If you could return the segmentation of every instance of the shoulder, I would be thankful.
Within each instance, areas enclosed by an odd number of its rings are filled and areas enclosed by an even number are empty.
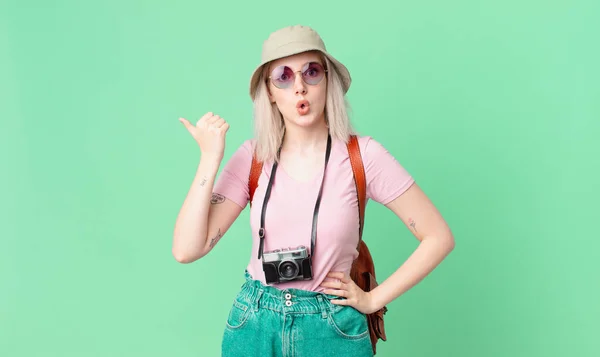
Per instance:
[[[379,141],[369,135],[361,135],[355,134],[363,161],[370,162],[377,159],[381,155],[392,156],[388,149]]]
[[[249,170],[251,163],[254,150],[254,139],[247,139],[236,145],[229,157],[226,161],[225,165],[224,170],[234,173],[238,175],[243,176],[245,172]]]
[[[252,138],[244,140],[238,147],[238,150],[242,150],[246,153],[252,155],[253,152],[256,144],[256,140]]]
[[[367,182],[367,195],[376,201],[385,204],[402,194],[415,181],[409,172],[390,151],[379,141],[370,136],[357,136],[357,137],[364,165]]]
[[[232,158],[245,159],[251,158],[253,154],[255,146],[255,140],[253,139],[247,139],[238,144],[234,151],[232,155]]]

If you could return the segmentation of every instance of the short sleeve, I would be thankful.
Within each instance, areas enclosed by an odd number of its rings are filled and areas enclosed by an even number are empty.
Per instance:
[[[251,141],[247,140],[236,150],[226,164],[216,180],[213,188],[213,192],[221,195],[227,198],[244,208],[248,202],[249,198],[249,186],[248,188],[250,170],[252,161],[252,154],[253,150]]]
[[[381,204],[387,204],[405,192],[414,182],[413,177],[383,145],[370,137],[366,137],[363,158],[367,183],[367,197]]]

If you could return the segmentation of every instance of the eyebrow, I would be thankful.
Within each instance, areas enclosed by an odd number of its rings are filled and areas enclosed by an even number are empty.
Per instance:
[[[317,63],[325,68],[325,64],[323,63],[319,60],[315,60],[313,61],[308,61],[302,64],[301,68],[308,64],[313,63]],[[293,69],[293,67],[291,65],[287,64],[280,64],[282,65],[275,66],[268,72],[270,72],[276,68],[283,66],[285,66]]]

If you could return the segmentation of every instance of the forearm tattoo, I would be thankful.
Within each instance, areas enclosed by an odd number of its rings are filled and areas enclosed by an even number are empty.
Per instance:
[[[208,177],[204,176],[201,181],[200,186],[202,187],[206,184],[207,180],[207,178]]]
[[[225,199],[226,198],[222,195],[217,193],[213,193],[211,199],[211,204],[216,204],[223,203]]]
[[[213,248],[218,241],[222,236],[222,234],[219,227],[219,229],[216,236],[212,238],[210,244],[210,248]]]
[[[413,228],[412,229],[416,232],[417,232],[416,225],[416,221],[415,223],[414,219],[410,218],[409,221],[409,226]]]

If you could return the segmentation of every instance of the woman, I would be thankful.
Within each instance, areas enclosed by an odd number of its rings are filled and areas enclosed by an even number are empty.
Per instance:
[[[251,77],[250,93],[255,109],[256,136],[241,145],[226,164],[217,181],[216,175],[222,161],[228,122],[213,113],[207,113],[194,125],[185,119],[180,119],[200,146],[201,158],[197,173],[176,222],[172,253],[179,262],[190,263],[208,254],[223,236],[247,204],[251,202],[252,252],[245,274],[246,280],[235,299],[227,320],[222,345],[223,356],[373,356],[366,315],[377,311],[408,290],[435,268],[454,247],[453,237],[443,218],[409,174],[381,144],[367,136],[357,136],[367,180],[367,197],[386,206],[400,218],[420,242],[418,248],[398,270],[370,292],[363,291],[348,277],[352,263],[358,254],[359,222],[356,190],[346,144],[353,133],[346,111],[345,96],[352,80],[345,66],[328,53],[319,35],[307,26],[291,26],[272,33],[263,45],[262,60]],[[250,202],[249,179],[253,154],[263,164],[254,196]],[[298,262],[280,266],[276,265],[286,257]]]

